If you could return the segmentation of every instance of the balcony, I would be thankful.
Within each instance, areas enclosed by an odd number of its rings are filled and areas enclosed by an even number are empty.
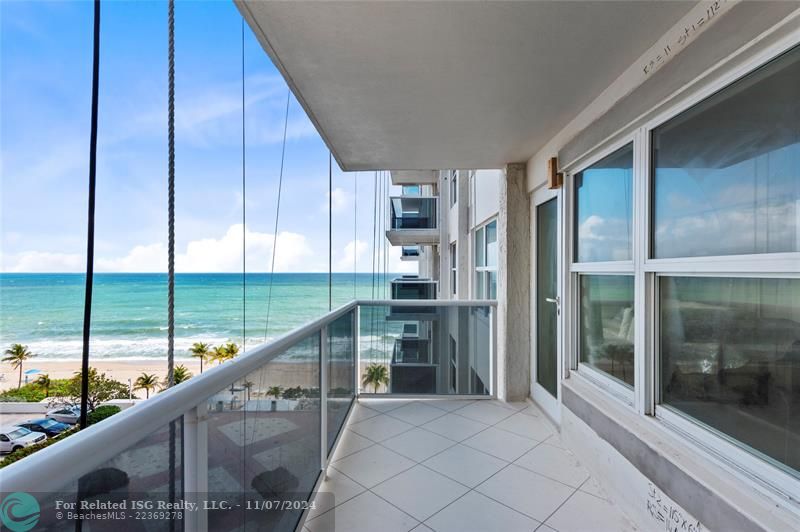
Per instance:
[[[252,527],[267,530],[295,530],[310,517],[307,504],[312,501],[317,512],[345,500],[316,493],[327,471],[337,475],[330,466],[348,424],[367,419],[354,409],[358,396],[400,398],[410,405],[414,397],[493,398],[496,391],[494,302],[444,301],[354,301],[268,344],[258,346],[233,361],[227,362],[2,469],[2,492],[32,492],[41,506],[40,527],[58,528],[58,504],[97,501],[110,504],[136,500],[159,507],[187,503],[179,515],[166,513],[147,524],[151,530],[169,530],[171,520],[185,530],[234,530]],[[439,317],[436,322],[390,320],[393,306],[427,306]],[[422,361],[435,377],[426,381],[402,372]],[[282,512],[266,512],[257,503],[276,500],[289,501]],[[240,511],[229,511],[220,506],[190,506],[210,500],[223,500]],[[406,394],[388,392],[406,388]]]
[[[421,246],[402,246],[401,251],[401,261],[419,261],[421,256]]]
[[[577,531],[626,532],[637,530],[598,482],[580,464],[544,413],[530,402],[508,403],[492,400],[409,400],[360,398],[355,405],[320,488],[320,506],[308,516],[304,526],[311,532],[345,532],[432,530],[437,532],[492,531]]]
[[[391,178],[392,184],[397,186],[406,185],[430,185],[438,183],[438,171],[391,171]]]
[[[408,196],[396,196],[390,198],[389,225],[390,229],[386,231],[386,236],[392,245],[400,246],[429,245],[438,243],[440,237],[438,227],[437,214],[438,197]]]

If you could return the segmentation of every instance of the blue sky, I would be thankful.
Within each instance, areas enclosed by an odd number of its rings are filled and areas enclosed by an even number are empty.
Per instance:
[[[1,88],[2,177],[0,192],[3,271],[84,271],[90,110],[92,2],[1,2],[0,7],[2,41]],[[166,2],[108,2],[103,3],[101,34],[96,256],[98,271],[162,271],[166,268],[167,80]],[[238,271],[241,267],[241,17],[231,1],[176,3],[176,95],[177,267],[179,271]],[[265,271],[269,268],[287,86],[245,25],[248,271]],[[276,269],[280,271],[327,271],[327,149],[295,98],[291,98]],[[354,248],[358,255],[358,271],[371,271],[373,173],[358,174],[358,233],[354,242],[355,175],[340,173],[334,161],[334,270],[352,272]],[[406,270],[414,264],[399,262],[399,248],[390,250],[390,271]]]

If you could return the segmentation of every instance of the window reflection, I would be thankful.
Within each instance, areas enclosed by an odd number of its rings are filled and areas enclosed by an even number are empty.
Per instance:
[[[585,363],[631,386],[634,384],[634,276],[620,275],[581,275],[580,280],[580,361]]]
[[[800,279],[702,278],[662,277],[659,284],[661,307],[660,318],[661,390],[663,402],[796,470],[800,470]]]
[[[797,48],[656,129],[653,133],[654,186],[653,215],[653,251],[656,258],[786,252],[800,251],[800,96],[800,48]]]
[[[576,195],[576,211],[575,215],[577,238],[575,242],[576,262],[615,261],[630,260],[632,256],[632,189],[633,145],[629,144],[574,176]]]

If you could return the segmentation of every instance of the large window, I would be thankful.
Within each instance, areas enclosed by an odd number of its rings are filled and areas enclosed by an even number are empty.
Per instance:
[[[649,251],[657,294],[654,305],[657,327],[657,414],[674,415],[724,436],[721,441],[731,441],[800,476],[800,278],[800,257],[788,260],[786,269],[767,270],[780,254],[800,252],[800,48],[787,53],[652,130],[651,147],[652,189]]]
[[[497,295],[497,222],[494,220],[476,230],[475,235],[475,284],[474,297],[477,299],[495,299]]]
[[[754,278],[665,277],[659,279],[660,323],[660,389],[662,402],[735,439],[778,462],[800,472],[800,313],[800,279]]]
[[[573,175],[570,284],[570,346],[574,345],[573,366],[609,391],[623,393],[640,413],[655,414],[753,475],[797,499],[800,494],[772,465],[795,477],[800,477],[800,50],[799,46],[670,118],[631,134],[636,142],[611,152]],[[648,332],[640,340],[633,331]],[[634,166],[634,155],[645,164]]]
[[[628,387],[634,386],[634,328],[633,223],[633,144],[629,143],[574,175],[574,222],[575,230],[573,275],[577,275],[578,301],[578,361],[601,372]],[[604,263],[603,271],[599,271],[593,263]]]
[[[653,176],[652,254],[656,258],[750,254],[800,251],[800,67],[800,49],[795,49],[676,117],[654,130],[652,156]]]

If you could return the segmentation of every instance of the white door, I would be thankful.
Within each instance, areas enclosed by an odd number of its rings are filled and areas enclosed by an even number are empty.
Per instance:
[[[561,336],[562,319],[561,260],[562,252],[561,195],[559,191],[543,188],[535,191],[531,197],[531,213],[533,229],[531,233],[531,262],[532,266],[531,307],[531,377],[531,395],[535,402],[556,422],[560,422],[560,378],[563,358]]]

